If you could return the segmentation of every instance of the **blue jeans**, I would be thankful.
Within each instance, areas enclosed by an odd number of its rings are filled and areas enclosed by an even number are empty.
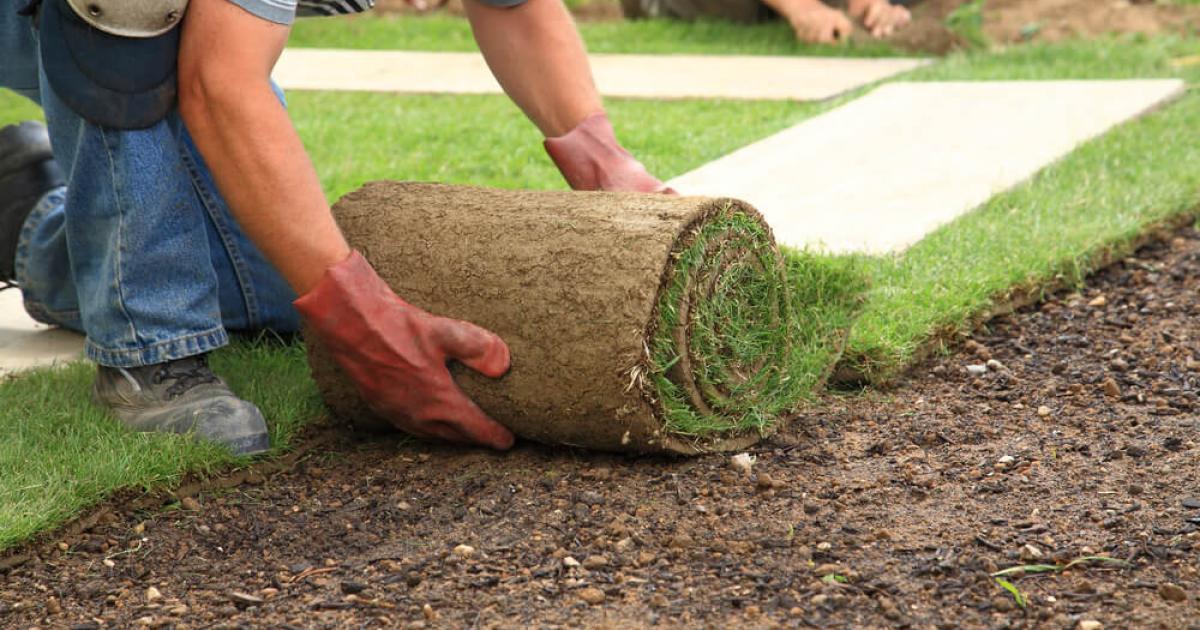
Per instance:
[[[104,366],[127,367],[147,365],[211,351],[228,343],[228,330],[296,331],[300,321],[291,304],[295,294],[240,229],[231,215],[177,111],[149,129],[117,130],[90,123],[65,106],[53,93],[40,66],[37,34],[30,19],[15,14],[17,3],[2,2],[0,13],[0,84],[38,102],[44,110],[56,158],[69,184],[44,196],[22,226],[14,268],[28,312],[37,320],[85,333],[87,357]]]

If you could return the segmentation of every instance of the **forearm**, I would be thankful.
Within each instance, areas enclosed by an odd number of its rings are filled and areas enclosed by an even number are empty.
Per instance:
[[[571,130],[589,115],[601,111],[603,107],[594,83],[585,50],[571,17],[560,0],[531,0],[512,8],[491,7],[474,0],[465,0],[464,4],[478,44],[490,68],[506,92],[547,137],[561,136]]]
[[[236,94],[207,94],[184,109],[185,121],[234,215],[242,228],[299,294],[314,285],[327,268],[348,257],[349,249],[333,220],[313,168],[284,110],[265,81],[238,89]]]
[[[313,167],[283,107],[268,83],[271,69],[288,36],[288,28],[245,15],[237,6],[223,0],[193,0],[185,20],[179,60],[179,109],[188,128],[240,226],[299,294],[311,288],[328,268],[348,257],[349,249],[333,219]]]

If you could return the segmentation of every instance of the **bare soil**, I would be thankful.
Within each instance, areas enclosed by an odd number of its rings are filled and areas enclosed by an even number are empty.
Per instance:
[[[344,433],[287,468],[243,476],[246,484],[187,498],[143,497],[110,506],[80,528],[21,551],[0,581],[0,625],[7,627],[365,627],[757,627],[1074,628],[1094,620],[1109,628],[1200,628],[1200,467],[1196,467],[1200,368],[1200,235],[1188,228],[1097,274],[1084,289],[994,321],[953,354],[923,363],[896,391],[832,397],[758,449],[749,475],[718,455],[690,459],[630,458],[524,444],[504,455],[396,439],[360,441]],[[1085,563],[1064,571],[1011,577],[1027,602],[1022,609],[989,573],[1025,563],[1059,563],[1100,554],[1130,563]]]

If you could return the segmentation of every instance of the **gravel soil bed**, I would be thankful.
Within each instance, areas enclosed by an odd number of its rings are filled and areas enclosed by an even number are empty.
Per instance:
[[[295,627],[629,627],[1200,628],[1200,468],[1197,464],[1197,382],[1200,378],[1200,235],[1187,229],[1094,276],[1087,287],[995,321],[948,356],[925,362],[893,391],[831,397],[756,450],[748,470],[722,455],[688,459],[622,457],[526,445],[501,455],[393,439],[358,441],[343,434],[284,468],[245,475],[241,486],[158,500],[129,497],[91,515],[92,526],[52,537],[9,558],[0,579],[0,627]],[[990,574],[1016,565],[1060,565],[1091,555],[1120,559],[1084,561],[1064,570],[1006,576],[1020,598],[1005,590]]]

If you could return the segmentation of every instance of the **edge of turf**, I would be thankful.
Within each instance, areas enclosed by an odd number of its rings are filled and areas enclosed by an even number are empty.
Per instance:
[[[1147,226],[1142,232],[1106,245],[1082,256],[1084,261],[1063,261],[1062,271],[1047,279],[1014,286],[993,296],[986,307],[971,314],[963,322],[949,322],[942,326],[932,329],[927,338],[923,339],[903,362],[896,364],[870,363],[871,357],[847,351],[833,368],[829,382],[837,388],[848,388],[872,386],[881,387],[893,386],[912,369],[927,359],[950,350],[967,336],[993,319],[1045,301],[1047,295],[1075,287],[1089,276],[1128,257],[1144,246],[1169,240],[1175,232],[1200,220],[1200,210],[1192,209]]]
[[[271,457],[223,469],[216,474],[208,475],[195,471],[184,473],[178,484],[162,485],[139,492],[131,488],[117,490],[102,501],[82,508],[78,514],[50,528],[44,529],[24,540],[8,547],[0,547],[0,576],[35,558],[34,548],[52,545],[55,539],[72,538],[86,532],[98,524],[118,506],[120,510],[136,512],[175,509],[185,509],[181,504],[184,498],[192,498],[216,491],[228,490],[248,484],[256,485],[263,482],[267,475],[289,470],[316,450],[337,440],[336,432],[313,425],[316,431],[286,448],[271,452]]]
[[[1200,121],[1200,93],[1190,92],[1088,142],[1018,186],[996,196],[977,209],[940,228],[905,253],[879,261],[867,307],[855,325],[848,348],[836,368],[833,382],[845,385],[889,385],[919,361],[939,351],[993,317],[1036,302],[1049,292],[1078,285],[1091,273],[1126,256],[1164,232],[1193,220],[1200,194],[1200,150],[1186,142],[1171,142],[1174,133]],[[946,269],[959,270],[959,274],[938,275]]]

